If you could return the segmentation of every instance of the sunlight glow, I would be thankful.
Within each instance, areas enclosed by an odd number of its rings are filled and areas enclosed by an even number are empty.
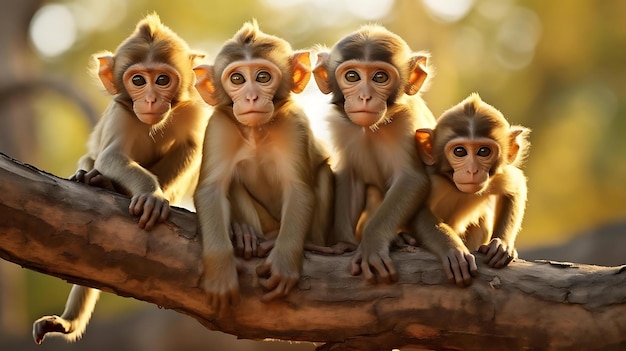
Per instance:
[[[381,19],[388,15],[392,8],[395,0],[362,0],[358,1],[348,0],[292,0],[288,2],[281,0],[263,0],[265,4],[273,8],[278,9],[302,5],[310,5],[317,9],[322,15],[318,18],[320,21],[327,22],[329,17],[335,19],[329,23],[334,23],[341,18],[340,14],[348,13],[361,19],[373,21]],[[330,7],[334,11],[327,11]]]
[[[474,0],[422,0],[423,3],[428,12],[434,20],[445,22],[455,22],[465,17],[474,4]]]
[[[31,40],[36,49],[44,56],[49,57],[55,57],[60,55],[67,51],[75,43],[77,35],[76,24],[72,15],[66,6],[62,5],[54,4],[44,6],[35,14],[31,23],[29,32]]]

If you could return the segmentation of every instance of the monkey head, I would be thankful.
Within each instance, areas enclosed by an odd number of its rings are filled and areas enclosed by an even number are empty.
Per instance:
[[[508,122],[498,110],[482,101],[478,94],[472,94],[462,102],[442,114],[434,130],[426,128],[418,129],[415,134],[418,148],[422,160],[426,165],[434,167],[435,172],[448,178],[453,182],[459,191],[466,193],[483,193],[488,187],[492,176],[501,172],[501,168],[510,164],[516,165],[521,162],[528,148],[527,136],[531,130],[520,126],[510,126]]]
[[[110,94],[115,95],[117,101],[130,108],[141,122],[151,125],[158,125],[166,120],[178,103],[189,100],[194,77],[192,70],[195,61],[204,55],[191,53],[186,43],[160,21],[158,15],[152,13],[139,23],[134,33],[119,45],[115,53],[105,52],[94,55],[97,60],[98,67],[97,72],[100,80],[105,88]]]
[[[372,128],[387,120],[386,116],[389,108],[404,94],[414,95],[422,88],[428,75],[427,68],[428,55],[424,53],[413,54],[404,40],[397,35],[380,26],[368,25],[347,36],[334,45],[330,52],[324,50],[318,54],[318,60],[313,72],[318,88],[325,94],[333,93],[332,103],[343,109],[350,121],[360,126]]]
[[[194,68],[197,77],[196,88],[205,101],[212,106],[232,106],[233,115],[239,123],[251,127],[260,126],[271,121],[276,105],[289,98],[291,92],[298,93],[303,91],[310,78],[311,63],[308,52],[293,52],[288,42],[278,37],[266,34],[260,31],[256,22],[246,23],[233,37],[226,42],[217,55],[214,65],[202,65]]]

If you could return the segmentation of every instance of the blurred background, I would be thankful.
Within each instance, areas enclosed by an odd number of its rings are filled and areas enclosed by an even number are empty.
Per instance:
[[[521,259],[543,258],[606,265],[625,265],[626,189],[626,2],[618,0],[539,1],[493,0],[267,0],[210,1],[84,0],[49,1],[35,0],[0,0],[0,152],[59,176],[69,177],[75,170],[77,160],[84,152],[89,132],[108,102],[108,96],[87,70],[92,54],[101,50],[112,50],[132,32],[138,20],[153,10],[195,50],[206,52],[209,63],[223,42],[232,36],[242,23],[256,17],[263,31],[286,38],[295,49],[308,49],[319,43],[331,47],[338,39],[366,23],[379,23],[403,37],[415,51],[428,50],[437,73],[429,90],[422,95],[437,116],[473,92],[479,92],[483,100],[501,110],[511,123],[531,127],[531,153],[524,169],[529,179],[529,199],[523,230],[517,240]],[[43,314],[61,314],[70,284],[2,261],[0,265],[0,349],[5,350],[259,350],[314,350],[313,345],[243,341],[222,333],[207,331],[191,318],[138,301],[104,294],[83,340],[71,345],[50,338],[36,348],[30,336],[31,322]],[[324,112],[327,100],[312,82],[300,98],[319,136],[325,138]]]

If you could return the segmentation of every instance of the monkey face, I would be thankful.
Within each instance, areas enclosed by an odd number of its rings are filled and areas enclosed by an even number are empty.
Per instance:
[[[282,74],[278,66],[268,60],[262,59],[255,59],[247,61],[237,61],[232,63],[225,68],[221,76],[221,82],[224,89],[233,101],[233,113],[236,119],[241,123],[247,126],[253,127],[262,125],[270,121],[274,111],[274,106],[273,99],[276,92],[281,83],[282,78]]]
[[[139,119],[144,123],[152,125],[159,123],[168,117],[172,107],[172,100],[176,95],[180,86],[180,77],[177,71],[172,66],[162,63],[141,63],[130,66],[125,72],[123,76],[124,87],[128,92],[133,102],[133,110]]]
[[[461,191],[467,193],[478,193],[484,190],[488,185],[491,171],[493,166],[500,156],[500,148],[497,142],[488,138],[455,138],[446,143],[444,150],[445,157],[453,169],[453,180],[457,188]]]
[[[372,126],[380,122],[387,112],[387,100],[391,95],[398,88],[399,76],[398,70],[391,64],[380,61],[366,62],[355,60],[349,60],[339,65],[335,72],[337,83],[345,98],[344,109],[347,115],[353,123],[365,127]]]

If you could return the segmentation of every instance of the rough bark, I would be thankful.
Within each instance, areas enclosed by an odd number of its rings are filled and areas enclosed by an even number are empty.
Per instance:
[[[273,338],[324,343],[319,350],[383,350],[395,347],[411,347],[443,350],[470,349],[493,350],[559,350],[563,349],[616,350],[626,348],[626,267],[605,267],[553,262],[528,262],[519,260],[498,271],[479,263],[479,275],[470,287],[461,290],[445,280],[440,262],[428,253],[418,249],[408,252],[394,252],[392,256],[400,273],[400,282],[392,285],[369,285],[360,277],[351,277],[348,271],[349,255],[333,257],[307,253],[299,288],[283,300],[265,304],[258,301],[262,290],[253,271],[260,260],[245,261],[239,278],[243,300],[232,312],[219,318],[212,314],[198,285],[200,274],[200,246],[193,212],[175,209],[169,221],[150,232],[140,230],[127,212],[128,198],[61,179],[2,156],[0,165],[0,257],[34,270],[62,278],[70,282],[94,287],[120,295],[147,301],[191,316],[208,328],[251,339]]]

